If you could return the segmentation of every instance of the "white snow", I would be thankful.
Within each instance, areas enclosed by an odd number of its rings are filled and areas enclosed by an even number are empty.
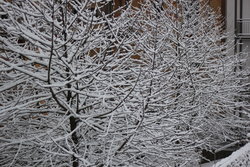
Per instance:
[[[213,161],[207,163],[201,164],[201,167],[211,167],[221,160],[221,159]]]
[[[250,167],[250,143],[247,144],[238,150],[234,152],[228,157],[223,159],[211,167],[239,167],[237,166],[246,167]]]

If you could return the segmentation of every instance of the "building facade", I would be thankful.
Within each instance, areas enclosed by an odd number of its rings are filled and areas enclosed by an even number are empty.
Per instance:
[[[226,28],[229,33],[231,37],[231,40],[234,40],[235,47],[234,52],[236,53],[243,52],[243,56],[247,59],[245,66],[248,67],[250,66],[250,9],[249,11],[250,5],[250,1],[248,0],[227,0],[226,3]]]

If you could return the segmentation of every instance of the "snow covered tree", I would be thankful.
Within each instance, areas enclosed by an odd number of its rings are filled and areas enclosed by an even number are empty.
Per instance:
[[[122,15],[118,18],[113,17],[115,11],[111,11],[112,2],[101,0],[42,0],[8,1],[0,0],[2,18],[0,22],[2,34],[0,38],[1,46],[1,88],[0,107],[1,123],[0,132],[1,166],[71,166],[75,167],[82,166],[108,166],[111,162],[120,163],[115,157],[119,149],[126,139],[126,134],[123,134],[123,127],[127,130],[126,126],[126,117],[131,113],[124,109],[119,110],[123,102],[133,90],[139,75],[127,66],[134,51],[131,46],[132,42],[127,30],[128,24]]]
[[[245,85],[241,85],[246,81],[247,75],[247,71],[234,70],[245,60],[240,60],[238,55],[230,55],[229,41],[225,42],[227,37],[223,30],[223,25],[220,17],[215,14],[205,1],[180,0],[174,1],[165,0],[157,1],[144,0],[139,10],[135,12],[137,19],[134,29],[137,30],[136,38],[140,40],[138,44],[138,55],[140,58],[137,62],[141,68],[141,75],[138,84],[131,96],[137,97],[130,101],[137,103],[132,110],[137,110],[141,111],[139,124],[140,126],[127,147],[137,150],[138,160],[143,166],[164,166],[187,165],[194,166],[195,161],[199,161],[200,151],[203,149],[213,150],[219,148],[225,143],[229,143],[246,137],[247,126],[249,127],[249,117],[240,117],[237,113],[246,112],[238,108],[248,106],[247,102],[237,100],[244,97]]]
[[[233,141],[244,135],[244,127],[247,123],[247,117],[240,117],[234,113],[239,112],[239,107],[245,107],[247,102],[237,100],[242,98],[241,92],[245,90],[241,84],[247,74],[243,71],[233,70],[239,65],[241,60],[235,55],[229,55],[227,43],[222,41],[227,37],[222,31],[221,23],[209,7],[203,2],[188,0],[143,0],[139,8],[131,7],[132,2],[118,9],[112,9],[114,5],[111,0],[40,0],[12,1],[0,0],[1,19],[0,24],[0,70],[0,93],[0,148],[1,166],[71,166],[75,167],[86,166],[191,166],[199,160],[200,150],[204,148],[214,149],[224,141]]]

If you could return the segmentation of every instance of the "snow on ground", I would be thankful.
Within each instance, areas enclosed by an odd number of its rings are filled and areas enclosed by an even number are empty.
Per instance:
[[[207,163],[201,165],[201,167],[250,167],[250,143],[247,144],[238,150],[234,152],[228,157],[220,160],[214,161]]]
[[[201,166],[199,167],[211,167],[221,160],[221,159],[213,161],[207,163],[201,164]]]
[[[244,167],[250,167],[250,143],[247,144],[238,150],[234,152],[228,157],[223,159],[214,165],[213,167]]]

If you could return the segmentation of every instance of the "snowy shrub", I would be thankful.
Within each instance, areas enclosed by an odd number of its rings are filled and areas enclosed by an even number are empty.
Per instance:
[[[206,148],[213,149],[225,141],[233,141],[241,138],[244,133],[247,120],[234,114],[244,112],[238,108],[247,106],[247,101],[238,100],[248,96],[241,97],[246,88],[242,84],[246,79],[247,72],[235,70],[241,63],[237,55],[229,55],[228,42],[223,42],[227,37],[222,31],[222,26],[210,8],[205,4],[189,0],[179,0],[174,3],[168,0],[154,1],[144,0],[139,8],[131,7],[132,2],[118,9],[109,10],[112,1],[102,0],[42,0],[10,1],[0,0],[0,14],[5,16],[0,22],[0,29],[2,34],[0,38],[0,94],[0,166],[71,166],[75,167],[86,166],[181,166],[198,164],[201,149]],[[120,13],[119,18],[116,12]]]

